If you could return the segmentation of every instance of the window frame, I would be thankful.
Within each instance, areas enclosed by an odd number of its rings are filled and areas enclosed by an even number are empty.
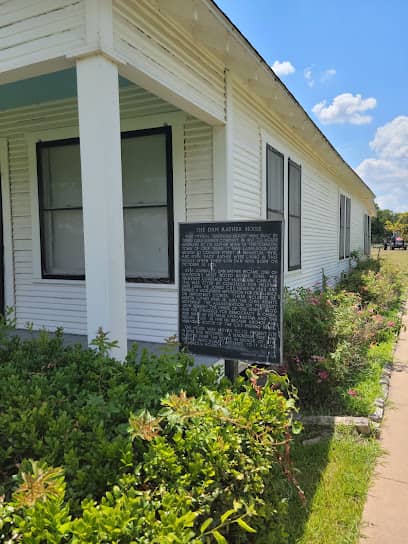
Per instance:
[[[140,209],[165,207],[167,210],[168,245],[168,267],[169,273],[167,278],[148,278],[137,276],[126,276],[127,283],[148,283],[173,284],[175,280],[174,251],[174,209],[173,186],[173,168],[172,131],[171,126],[166,125],[161,127],[124,131],[121,134],[121,140],[158,134],[164,134],[166,141],[166,168],[167,178],[166,183],[167,201],[167,205],[153,205],[125,206],[123,203],[123,210],[128,209]]]
[[[126,282],[133,284],[163,284],[167,285],[174,284],[175,278],[174,210],[173,155],[173,149],[172,126],[167,125],[156,127],[121,131],[121,140],[141,136],[146,136],[156,134],[164,134],[166,143],[166,168],[167,178],[166,182],[167,196],[167,204],[160,206],[156,205],[126,206],[128,208],[166,207],[167,211],[168,243],[168,278],[149,278],[134,276],[126,277]],[[80,137],[61,138],[35,141],[35,152],[37,183],[37,195],[38,203],[37,210],[39,221],[40,263],[41,279],[48,280],[63,280],[84,281],[86,278],[85,274],[51,274],[46,272],[45,267],[46,260],[45,255],[44,220],[45,212],[43,197],[43,190],[44,184],[40,153],[41,149],[69,145],[76,145],[80,144]],[[83,210],[83,206],[65,209],[72,210]],[[122,210],[126,209],[123,204]]]
[[[79,137],[72,138],[66,138],[62,139],[36,142],[36,155],[37,175],[38,205],[40,236],[41,271],[41,277],[45,279],[72,280],[85,280],[85,274],[57,274],[47,273],[45,268],[46,258],[45,242],[44,231],[45,231],[44,220],[45,215],[44,212],[51,211],[83,210],[83,206],[79,207],[59,208],[48,209],[44,207],[43,194],[44,182],[42,168],[42,162],[40,154],[42,149],[47,148],[60,147],[70,145],[79,145]]]
[[[266,162],[266,216],[267,220],[274,220],[269,218],[269,213],[276,214],[283,220],[285,216],[285,158],[284,154],[279,151],[274,147],[268,143],[266,145],[266,156],[265,154]],[[269,170],[268,151],[273,153],[282,159],[282,197],[282,211],[275,209],[269,208],[269,190],[270,192],[269,183]]]
[[[345,215],[346,220],[345,227],[345,258],[347,259],[351,257],[351,198],[347,197],[345,202],[346,204]]]
[[[364,240],[364,255],[369,257],[371,252],[371,216],[368,214],[364,214],[363,218],[364,224],[363,232]]]
[[[287,247],[288,255],[288,272],[302,269],[302,169],[301,164],[295,162],[289,156],[288,161],[288,194],[287,215],[288,221],[287,219],[288,226],[287,233],[288,243]],[[299,219],[299,264],[295,265],[291,265],[290,260],[290,247],[291,242],[290,233],[290,228],[291,218],[295,218]],[[293,167],[299,171],[300,178],[299,185],[299,215],[291,214],[290,209],[291,194],[290,190],[291,184],[291,167]]]
[[[339,223],[338,240],[339,248],[338,255],[339,261],[351,258],[351,197],[350,197],[343,193],[339,193],[339,202],[338,215]],[[341,224],[342,209],[342,198],[344,201],[344,223],[343,228]],[[341,245],[341,238],[342,228],[343,230],[343,239]]]

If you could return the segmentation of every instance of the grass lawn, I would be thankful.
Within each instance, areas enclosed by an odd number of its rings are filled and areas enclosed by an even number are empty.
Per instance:
[[[303,446],[302,442],[307,436],[306,431],[294,442],[292,451],[297,480],[307,496],[304,505],[296,495],[290,500],[287,524],[288,539],[286,544],[357,544],[359,540],[361,518],[376,460],[380,453],[379,443],[373,438],[361,437],[346,429],[338,429],[317,444]],[[373,362],[371,371],[356,384],[357,396],[350,398],[350,413],[363,414],[370,413],[374,400],[380,394],[379,377],[384,364],[391,360],[395,338],[370,349],[369,356]],[[386,251],[373,248],[372,258],[380,257],[397,266],[408,275],[408,251]],[[316,430],[309,430],[309,435],[318,434]]]
[[[398,266],[408,277],[408,250],[393,250],[395,251],[387,250],[385,252],[382,246],[373,248],[371,254],[372,258],[377,258],[379,257],[384,259],[391,264]]]
[[[293,455],[294,463],[298,471],[297,478],[306,496],[306,503],[302,504],[298,497],[293,497],[289,504],[288,521],[288,544],[353,544],[358,542],[361,518],[372,473],[380,451],[379,444],[375,439],[363,438],[346,429],[337,429],[333,435],[317,444],[304,446],[300,443],[293,445]]]

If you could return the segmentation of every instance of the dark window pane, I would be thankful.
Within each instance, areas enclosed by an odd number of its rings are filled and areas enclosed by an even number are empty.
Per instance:
[[[289,268],[300,268],[301,264],[301,222],[300,218],[296,217],[290,217],[289,220]]]
[[[350,228],[346,228],[345,231],[345,256],[346,258],[350,257]]]
[[[301,268],[301,168],[297,165],[290,161],[289,160],[288,195],[288,207],[289,211],[288,228],[288,240],[289,244],[288,255],[288,265],[289,269],[296,269]]]
[[[284,202],[284,157],[267,145],[267,197],[268,195],[267,209],[283,214]]]
[[[351,200],[348,198],[346,198],[346,225],[345,246],[345,256],[346,258],[350,257],[350,247],[351,215]]]
[[[269,210],[267,212],[267,219],[269,220],[280,221],[283,219],[283,215],[282,213]]]
[[[346,215],[345,204],[345,196],[341,194],[340,199],[340,214],[339,221],[340,225],[339,234],[339,259],[343,259],[345,255],[345,219]]]
[[[85,271],[82,210],[59,211],[47,211],[43,212],[43,238],[45,262],[43,264],[45,273],[51,275],[84,275]]]
[[[299,167],[297,167],[291,163],[289,163],[289,215],[293,215],[300,216],[301,214],[301,171]]]
[[[346,227],[349,228],[350,228],[351,224],[351,201],[348,197],[346,200]]]
[[[342,228],[340,229],[339,246],[340,246],[339,253],[339,257],[340,259],[344,259],[344,246],[345,236],[345,232],[344,228]]]

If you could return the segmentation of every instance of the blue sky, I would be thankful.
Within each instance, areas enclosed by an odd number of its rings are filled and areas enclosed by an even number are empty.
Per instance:
[[[268,0],[216,0],[219,7],[227,14],[271,66],[278,60],[276,72],[350,165],[357,171],[376,193],[381,207],[388,207],[397,211],[408,211],[408,2],[404,0],[308,0],[286,0],[280,2]]]

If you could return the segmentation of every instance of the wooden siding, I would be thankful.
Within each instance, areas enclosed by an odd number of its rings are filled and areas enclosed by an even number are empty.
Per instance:
[[[79,47],[85,43],[85,27],[84,4],[82,0],[7,0],[0,3],[0,70],[4,72],[64,55],[71,50]]]
[[[232,87],[233,93],[232,107],[233,131],[232,172],[233,183],[232,202],[233,217],[237,219],[254,219],[262,216],[262,205],[261,166],[260,130],[256,118],[248,105],[247,100],[241,93],[238,87]]]
[[[284,249],[286,265],[285,283],[289,287],[310,287],[321,284],[323,272],[333,284],[341,273],[347,270],[349,265],[348,259],[338,260],[339,218],[339,196],[342,191],[351,197],[351,250],[363,251],[363,217],[367,210],[358,196],[345,190],[333,174],[325,170],[321,163],[310,157],[304,147],[292,139],[288,127],[280,123],[278,117],[269,108],[262,104],[250,90],[235,79],[232,86],[233,100],[233,132],[234,136],[232,153],[233,169],[233,187],[231,197],[233,201],[232,217],[236,219],[265,218],[266,213],[265,190],[266,181],[264,148],[267,142],[285,155],[285,208],[287,208],[287,161],[289,157],[302,166],[302,269],[291,272],[287,272],[287,244]]]
[[[186,217],[187,221],[208,221],[214,218],[213,210],[213,147],[212,128],[202,122],[190,117],[185,124],[185,158],[186,180]]]
[[[114,20],[114,46],[119,55],[131,64],[150,76],[172,91],[181,96],[193,104],[197,104],[217,118],[224,119],[225,113],[224,92],[225,88],[224,73],[224,65],[213,55],[202,47],[197,41],[172,19],[164,14],[148,0],[113,0]]]
[[[0,137],[8,138],[15,279],[16,313],[18,328],[32,322],[35,329],[43,327],[53,330],[60,325],[69,333],[86,334],[86,306],[84,281],[33,280],[32,226],[28,152],[25,134],[78,126],[77,104],[75,98],[62,101],[0,112]],[[128,335],[130,339],[161,342],[165,338],[178,332],[177,316],[178,300],[177,290],[174,286],[158,285],[127,284]],[[213,219],[212,202],[212,129],[200,121],[188,117],[184,131],[185,177],[187,216],[190,220],[209,220]],[[121,121],[152,115],[163,114],[176,111],[174,107],[143,90],[133,86],[120,89]]]

